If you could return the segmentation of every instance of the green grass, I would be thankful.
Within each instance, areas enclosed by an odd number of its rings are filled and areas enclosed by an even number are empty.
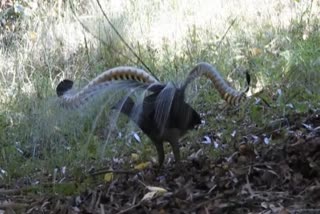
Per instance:
[[[110,110],[97,108],[87,113],[63,111],[56,106],[55,88],[59,81],[65,78],[76,79],[76,86],[80,87],[97,75],[108,68],[122,65],[143,66],[128,50],[109,26],[98,7],[96,1],[82,1],[45,3],[35,0],[28,3],[24,1],[16,1],[24,8],[26,12],[17,12],[14,17],[1,17],[10,21],[0,31],[0,155],[0,168],[7,172],[0,174],[0,183],[31,175],[35,171],[45,169],[50,172],[57,166],[67,166],[70,171],[87,170],[93,165],[100,166],[107,160],[118,158],[127,160],[130,153],[137,152],[147,159],[150,152],[155,156],[154,148],[149,146],[148,139],[143,135],[143,144],[129,143],[128,138],[116,139],[117,129],[113,130],[109,137]],[[309,108],[319,109],[320,50],[317,46],[320,42],[319,21],[320,7],[318,1],[280,1],[283,3],[270,3],[266,1],[225,1],[197,1],[187,4],[182,0],[175,0],[164,3],[158,0],[150,1],[126,1],[111,0],[104,3],[103,8],[126,41],[161,80],[181,82],[191,68],[199,61],[205,61],[215,65],[228,80],[240,90],[244,87],[244,70],[248,69],[252,78],[252,86],[251,95],[263,89],[262,96],[271,104],[272,109],[263,111],[253,106],[248,107],[242,112],[251,122],[262,126],[273,117],[291,112],[306,112]],[[193,132],[190,136],[191,141],[199,141],[204,133],[216,131],[222,133],[225,142],[230,142],[229,136],[236,127],[237,122],[242,120],[241,114],[229,115],[221,109],[221,100],[206,80],[199,80],[190,87],[190,101],[199,112],[212,111],[213,116],[205,117],[206,125],[198,132]],[[123,134],[130,134],[130,128],[122,120],[118,122]],[[220,114],[227,119],[220,121],[215,117]]]

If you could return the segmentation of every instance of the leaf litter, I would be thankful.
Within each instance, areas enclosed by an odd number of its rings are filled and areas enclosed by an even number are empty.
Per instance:
[[[2,186],[0,190],[0,213],[142,213],[259,213],[263,214],[272,213],[320,213],[320,112],[312,112],[307,114],[295,114],[285,117],[286,122],[281,124],[281,130],[273,124],[263,130],[252,129],[251,135],[243,137],[243,142],[238,143],[234,150],[214,158],[210,156],[201,149],[186,148],[190,157],[176,165],[172,163],[167,164],[159,170],[151,164],[131,170],[115,169],[89,173],[81,179],[63,173],[64,179],[60,182],[37,188],[26,183],[13,186]],[[43,189],[48,186],[58,189],[58,185],[63,185],[64,189],[73,184],[79,186],[87,179],[94,180],[94,184],[68,194],[45,194]],[[199,146],[207,146],[213,141],[206,134]]]

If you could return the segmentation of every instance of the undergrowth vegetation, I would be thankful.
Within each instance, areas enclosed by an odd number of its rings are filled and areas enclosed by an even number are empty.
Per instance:
[[[66,166],[69,171],[77,174],[79,170],[103,165],[104,161],[113,159],[114,163],[121,162],[122,158],[130,159],[131,153],[138,153],[142,160],[146,160],[156,156],[154,149],[145,136],[132,131],[133,125],[127,125],[127,120],[123,116],[109,117],[115,113],[110,110],[112,101],[117,95],[111,94],[109,98],[87,111],[65,111],[59,108],[55,92],[56,85],[64,78],[75,80],[78,88],[82,87],[91,79],[106,69],[123,65],[143,67],[142,63],[130,52],[107,22],[96,1],[40,1],[36,0],[28,1],[21,0],[1,5],[0,12],[0,151],[0,183],[10,181],[20,177],[32,177],[36,171],[52,173],[54,168]],[[189,91],[190,96],[189,100],[195,108],[204,115],[205,124],[198,132],[194,131],[189,136],[188,140],[194,143],[201,142],[202,134],[211,132],[222,133],[222,141],[226,143],[233,141],[232,134],[238,127],[237,123],[245,120],[262,127],[278,115],[284,115],[292,112],[304,112],[319,108],[320,94],[320,29],[319,22],[320,6],[318,1],[266,1],[262,0],[230,1],[190,1],[187,5],[184,0],[162,1],[158,0],[148,1],[141,0],[133,1],[108,0],[103,2],[103,9],[122,36],[154,74],[162,81],[182,82],[188,71],[198,62],[204,61],[215,65],[234,87],[241,90],[245,85],[245,70],[249,71],[252,79],[250,95],[258,93],[272,108],[262,110],[252,102],[239,109],[240,113],[227,115],[227,111],[223,110],[221,100],[207,81],[201,80],[196,82]],[[142,144],[137,142],[137,135],[141,137]]]

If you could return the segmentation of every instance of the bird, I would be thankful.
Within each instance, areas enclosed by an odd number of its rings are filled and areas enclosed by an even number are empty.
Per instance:
[[[198,112],[195,111],[189,104],[184,101],[184,95],[182,91],[173,87],[168,89],[170,93],[173,93],[172,101],[169,109],[160,109],[162,114],[167,116],[164,122],[160,124],[157,115],[158,106],[161,101],[161,92],[165,86],[163,85],[159,87],[159,84],[156,89],[153,88],[149,89],[155,91],[150,95],[146,96],[141,103],[135,103],[131,97],[124,98],[117,103],[113,108],[128,116],[150,139],[153,143],[155,145],[158,157],[158,163],[160,168],[163,164],[165,156],[164,149],[164,142],[168,142],[171,145],[176,164],[180,162],[180,156],[179,139],[183,136],[190,130],[194,129],[196,126],[201,124],[201,118]],[[135,111],[136,108],[139,111]]]
[[[238,105],[247,98],[245,94],[248,91],[250,82],[250,77],[247,73],[247,81],[248,85],[244,91],[239,91],[229,86],[216,68],[211,64],[204,62],[200,62],[194,67],[190,71],[182,85],[178,86],[171,83],[162,83],[142,69],[126,66],[122,66],[109,69],[96,77],[77,93],[66,93],[72,89],[73,83],[71,80],[64,80],[59,83],[56,89],[57,94],[63,107],[72,109],[76,109],[88,102],[90,97],[95,96],[96,93],[119,82],[126,88],[139,87],[148,91],[148,94],[139,102],[133,100],[130,96],[120,100],[111,108],[117,110],[126,115],[140,127],[140,128],[151,140],[155,146],[158,154],[158,160],[159,166],[162,166],[165,158],[163,144],[166,140],[171,145],[176,162],[180,161],[179,139],[190,130],[194,129],[197,125],[201,124],[201,118],[198,112],[189,105],[185,100],[185,91],[189,84],[197,78],[203,76],[209,79],[222,98],[230,105]]]

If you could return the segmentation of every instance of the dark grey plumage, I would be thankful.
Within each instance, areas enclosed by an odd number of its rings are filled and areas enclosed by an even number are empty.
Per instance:
[[[173,87],[165,88],[165,85],[158,86],[149,89],[155,93],[153,93],[145,97],[141,103],[135,104],[132,98],[129,97],[123,100],[120,100],[113,108],[119,110],[126,115],[137,124],[140,128],[152,141],[156,147],[158,155],[159,167],[163,164],[165,155],[163,145],[165,141],[170,142],[176,162],[180,161],[179,139],[189,130],[193,129],[197,125],[201,124],[201,120],[200,116],[184,99],[184,92],[177,88]],[[135,111],[134,109],[140,109],[140,111]],[[164,90],[168,90],[163,94]]]

